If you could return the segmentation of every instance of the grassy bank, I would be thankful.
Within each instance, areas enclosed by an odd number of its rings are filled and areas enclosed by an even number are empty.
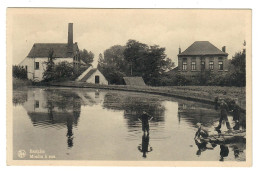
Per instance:
[[[21,87],[25,87],[33,85],[32,84],[32,82],[28,80],[15,78],[13,76],[12,80],[13,78],[13,88],[16,89]]]
[[[101,85],[89,84],[81,82],[61,82],[59,83],[52,83],[51,85],[55,86],[70,87],[93,88],[102,89],[117,90],[121,90],[139,92],[140,92],[163,95],[168,96],[172,96],[180,98],[184,98],[189,100],[198,101],[206,103],[214,103],[215,96],[216,97],[234,99],[238,99],[238,104],[242,109],[246,109],[245,98],[245,88],[243,87],[231,87],[209,86],[180,86],[162,87],[140,86],[115,85]]]

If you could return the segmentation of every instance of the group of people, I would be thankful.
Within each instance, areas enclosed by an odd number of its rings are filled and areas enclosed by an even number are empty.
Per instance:
[[[229,131],[232,130],[231,126],[228,119],[228,114],[231,113],[233,114],[233,119],[235,122],[235,124],[233,128],[234,130],[238,130],[239,128],[239,109],[235,101],[231,101],[230,105],[228,105],[224,99],[217,99],[217,101],[215,101],[216,109],[216,110],[220,109],[220,114],[218,126],[214,128],[219,132],[222,126],[222,124],[223,120],[226,124],[226,126]],[[199,123],[197,125],[198,129],[195,135],[195,139],[200,137],[201,136],[204,138],[208,137],[208,132],[206,128],[201,125],[203,124]]]
[[[215,101],[215,109],[217,110],[219,109],[220,111],[219,122],[217,127],[215,127],[215,130],[219,132],[218,133],[222,132],[220,130],[222,126],[222,122],[224,121],[228,130],[229,131],[233,130],[232,129],[228,119],[228,115],[230,112],[233,116],[233,120],[235,121],[235,124],[233,128],[235,130],[239,130],[239,119],[240,115],[239,108],[236,102],[233,99],[230,103],[229,101],[229,106],[227,103],[224,99],[220,99],[216,98]],[[197,131],[194,138],[195,142],[198,147],[197,155],[200,155],[202,151],[209,149],[213,149],[216,145],[212,144],[211,145],[206,142],[202,142],[200,141],[200,137],[204,138],[208,138],[209,136],[209,134],[207,128],[203,127],[204,126],[200,123],[197,123],[198,130]],[[220,161],[223,161],[223,158],[227,156],[228,156],[229,151],[227,146],[224,144],[220,144]]]
[[[231,113],[233,115],[233,119],[235,122],[235,126],[233,128],[234,130],[238,130],[239,128],[239,108],[237,104],[233,99],[228,106],[228,104],[226,102],[223,98],[219,100],[217,97],[217,101],[215,101],[216,108],[217,110],[219,106],[220,112],[220,116],[219,123],[217,127],[215,127],[216,130],[220,130],[221,129],[222,121],[224,120],[226,123],[226,128],[227,126],[228,130],[232,130],[231,126],[228,119],[228,113]]]
[[[229,102],[229,106],[227,103],[224,99],[220,99],[216,98],[215,100],[216,110],[220,109],[220,114],[218,126],[214,128],[216,129],[219,133],[222,126],[222,122],[225,121],[227,129],[230,131],[232,130],[231,126],[228,119],[228,114],[231,113],[233,114],[233,119],[235,122],[235,124],[233,128],[234,130],[238,130],[239,128],[239,109],[235,101],[233,101]],[[151,146],[149,150],[149,129],[150,131],[149,122],[154,118],[145,111],[143,111],[141,116],[137,119],[142,122],[142,132],[143,130],[142,144],[138,146],[138,150],[143,153],[143,157],[145,158],[147,153],[153,150]],[[210,135],[209,134],[206,128],[204,128],[199,122],[197,125],[198,129],[195,135],[195,140],[197,145],[200,145],[199,140],[200,137],[206,138]],[[222,145],[223,150],[224,150],[225,146]],[[228,151],[221,151],[223,152],[227,152]]]

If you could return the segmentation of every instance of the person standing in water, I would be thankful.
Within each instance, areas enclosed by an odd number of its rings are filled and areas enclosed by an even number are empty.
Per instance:
[[[142,123],[142,130],[145,134],[146,131],[149,136],[149,121],[152,120],[153,116],[152,118],[149,114],[148,115],[146,111],[143,111],[142,116],[141,114],[141,118],[142,119],[138,118]]]
[[[216,130],[220,130],[221,126],[223,120],[225,120],[227,128],[230,130],[231,129],[230,124],[228,120],[227,114],[228,115],[229,108],[227,104],[224,99],[221,99],[219,107],[220,109],[220,116],[219,123],[217,127],[215,127]]]
[[[239,130],[240,126],[240,121],[239,123],[240,119],[240,109],[238,105],[237,100],[233,100],[231,103],[233,118],[233,122],[234,120],[235,124],[233,128],[235,130]]]

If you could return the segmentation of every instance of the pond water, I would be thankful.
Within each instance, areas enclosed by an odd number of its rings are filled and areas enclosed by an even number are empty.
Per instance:
[[[245,161],[246,146],[244,141],[222,145],[214,145],[213,149],[200,148],[195,144],[194,137],[197,130],[196,125],[199,122],[213,132],[218,123],[219,117],[219,112],[215,110],[213,106],[196,102],[150,94],[119,91],[98,90],[92,89],[50,88],[31,88],[24,90],[13,90],[13,159],[18,160],[22,159],[39,160],[45,159],[68,160],[131,160],[190,161]],[[140,122],[139,116],[143,110],[153,117],[150,122],[150,134],[144,134],[142,130],[142,122]],[[229,120],[233,126],[231,115],[229,116]]]

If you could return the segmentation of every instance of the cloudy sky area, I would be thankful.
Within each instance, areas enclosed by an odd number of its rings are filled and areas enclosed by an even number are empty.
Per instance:
[[[108,10],[110,9],[103,10],[91,9],[93,10],[80,9],[74,10],[70,9],[60,10],[54,9],[50,10],[42,9],[16,9],[12,14],[7,22],[11,28],[6,29],[11,33],[12,55],[14,64],[19,64],[28,54],[34,43],[67,43],[68,22],[74,23],[74,42],[78,42],[79,48],[91,51],[95,54],[94,66],[97,66],[98,57],[99,53],[103,53],[107,49],[114,45],[125,45],[129,39],[134,39],[140,42],[150,45],[156,44],[166,48],[166,55],[176,63],[179,45],[183,51],[195,41],[209,41],[220,49],[225,45],[230,58],[237,52],[241,50],[243,41],[245,40],[249,33],[246,33],[246,27],[248,16],[245,10],[180,10]]]

